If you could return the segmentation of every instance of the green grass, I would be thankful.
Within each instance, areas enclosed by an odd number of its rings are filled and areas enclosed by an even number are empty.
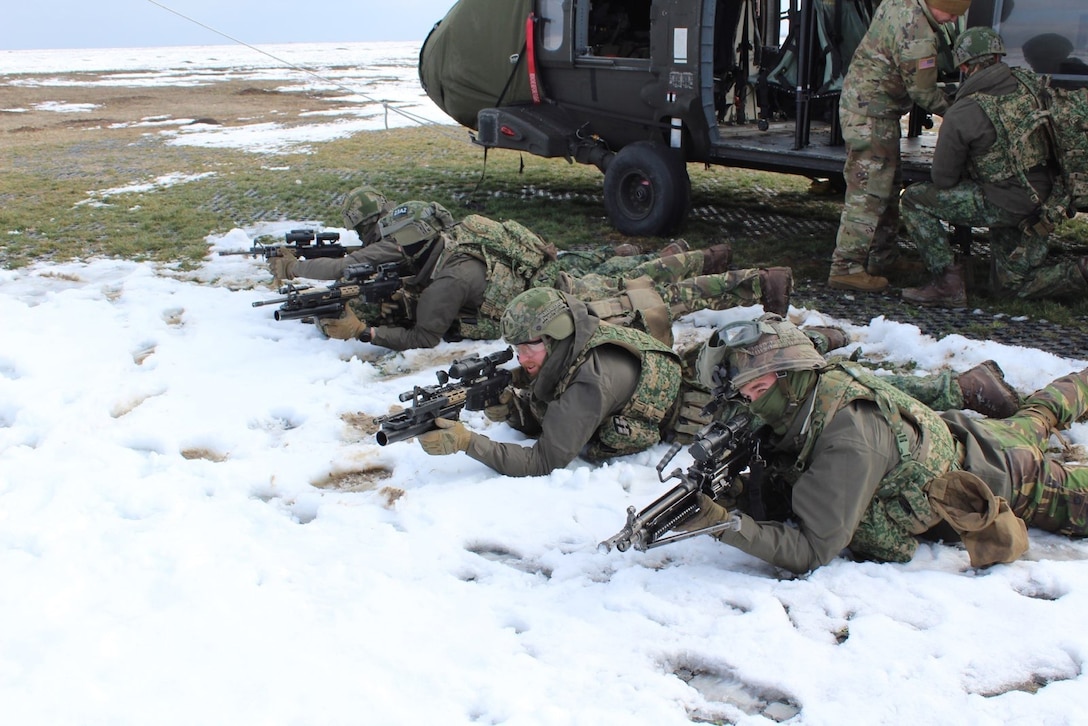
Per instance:
[[[372,184],[397,200],[420,199],[439,201],[458,217],[473,212],[500,219],[515,218],[563,249],[633,240],[648,250],[663,247],[664,239],[627,239],[609,226],[601,198],[603,177],[596,168],[502,150],[487,153],[468,142],[468,132],[450,127],[425,127],[371,132],[317,145],[313,152],[271,156],[228,150],[165,146],[161,141],[142,138],[132,143],[91,138],[59,146],[37,145],[17,147],[8,170],[0,178],[0,228],[5,234],[0,267],[17,268],[39,260],[61,260],[105,256],[177,263],[184,267],[199,265],[206,252],[205,237],[260,222],[286,219],[315,220],[341,227],[338,204],[344,193],[357,184]],[[721,227],[715,218],[691,217],[679,234],[697,248],[724,238],[733,242],[737,266],[790,265],[798,278],[822,281],[826,275],[842,198],[813,193],[807,178],[761,172],[691,165],[693,207],[756,212],[822,223],[822,232],[795,234],[738,233]],[[1066,304],[996,299],[986,291],[986,259],[975,259],[976,293],[988,310],[1088,329],[1088,300]],[[1064,225],[1053,241],[1056,254],[1088,254],[1088,223],[1083,216]],[[197,175],[211,172],[210,176],[149,191],[91,197],[91,192],[143,183],[165,174]]]

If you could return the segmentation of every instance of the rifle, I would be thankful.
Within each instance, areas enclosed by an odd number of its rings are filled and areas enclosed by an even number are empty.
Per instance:
[[[369,303],[387,302],[401,287],[402,283],[397,269],[400,263],[390,262],[375,266],[369,262],[346,267],[342,278],[328,287],[315,289],[308,285],[287,284],[279,289],[281,297],[251,303],[253,307],[281,304],[274,314],[275,320],[287,320],[302,319],[305,323],[319,317],[339,317],[343,312],[346,301],[358,297]]]
[[[412,406],[402,411],[375,418],[374,423],[381,425],[376,437],[377,443],[382,446],[413,437],[437,428],[434,422],[437,418],[458,419],[461,408],[475,412],[497,403],[499,396],[512,380],[511,371],[497,367],[513,358],[513,349],[509,347],[481,358],[476,355],[453,362],[448,371],[438,371],[436,375],[440,384],[436,386],[417,387],[398,396],[401,402],[412,401]]]
[[[739,516],[734,512],[730,520],[713,526],[668,536],[663,536],[678,525],[700,513],[699,492],[714,498],[734,488],[737,476],[751,464],[752,476],[747,488],[750,497],[760,489],[763,460],[759,451],[762,440],[760,430],[753,427],[753,415],[743,411],[724,422],[715,421],[702,428],[688,450],[696,461],[685,471],[677,468],[666,477],[662,477],[663,470],[681,448],[681,444],[674,443],[656,467],[662,483],[675,478],[681,482],[636,514],[634,506],[627,508],[627,522],[621,531],[598,545],[599,551],[608,552],[614,547],[623,553],[633,546],[639,552],[702,534],[740,528]]]
[[[300,229],[285,233],[285,245],[272,245],[256,244],[247,250],[220,251],[218,256],[249,255],[254,257],[263,256],[265,260],[282,255],[283,250],[289,250],[301,259],[330,258],[340,258],[346,256],[349,252],[362,247],[348,248],[339,243],[340,236],[339,232],[324,232],[316,233],[312,230]]]

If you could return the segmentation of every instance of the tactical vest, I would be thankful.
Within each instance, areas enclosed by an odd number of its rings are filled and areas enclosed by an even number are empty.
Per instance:
[[[556,397],[560,396],[568,388],[594,348],[604,345],[617,345],[638,356],[641,362],[641,371],[637,385],[630,399],[620,412],[610,417],[600,425],[582,455],[590,461],[597,461],[641,451],[661,441],[670,420],[680,388],[681,370],[678,358],[672,350],[647,334],[631,329],[602,323],[595,332],[556,386]]]
[[[924,488],[928,482],[947,471],[960,468],[963,452],[945,424],[935,412],[857,365],[842,361],[819,376],[812,416],[795,466],[801,469],[807,468],[812,451],[827,422],[841,409],[854,400],[874,401],[896,437],[900,461],[884,478],[864,514],[849,544],[850,549],[858,555],[883,561],[908,562],[918,547],[915,536],[933,527],[941,519],[931,505]],[[911,423],[920,434],[919,443],[913,452],[904,428]]]
[[[480,340],[501,338],[499,321],[508,303],[521,292],[538,285],[544,271],[556,266],[556,249],[522,225],[513,221],[498,222],[479,215],[469,215],[462,221],[452,244],[448,244],[444,253],[447,257],[456,252],[466,253],[485,262],[487,273],[487,284],[482,302],[475,318],[460,318],[460,335],[464,338]]]
[[[1029,190],[1037,204],[1042,201],[1026,179],[1026,172],[1047,162],[1049,151],[1045,126],[1047,115],[1037,98],[1039,84],[1034,75],[1015,68],[1012,72],[1021,85],[1016,92],[1000,96],[983,93],[971,95],[996,130],[997,140],[985,154],[971,159],[969,163],[973,177],[985,183],[997,183],[1015,179]]]
[[[648,333],[656,339],[671,348],[674,341],[669,307],[655,288],[653,280],[645,275],[635,278],[609,277],[593,274],[575,278],[566,271],[558,273],[554,287],[583,301],[595,316],[614,325],[633,328]]]

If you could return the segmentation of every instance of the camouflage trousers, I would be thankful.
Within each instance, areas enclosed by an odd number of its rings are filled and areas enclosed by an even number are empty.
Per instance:
[[[686,253],[655,261],[655,269],[648,269],[643,272],[653,280],[655,290],[669,307],[669,314],[672,319],[700,310],[722,310],[734,307],[759,304],[762,296],[760,269],[731,270],[725,273],[680,277],[684,270],[677,267],[669,268],[668,264],[676,258],[699,254],[701,268],[702,253]],[[617,297],[625,288],[625,280],[633,277],[628,276],[621,278],[590,274],[573,280],[574,287],[567,291],[586,302]]]
[[[990,283],[995,292],[1011,293],[1023,298],[1056,298],[1082,295],[1088,291],[1088,286],[1075,260],[1047,264],[1048,247],[1046,238],[1032,233],[1023,233],[1019,227],[1023,217],[990,203],[978,182],[964,181],[951,188],[940,189],[929,183],[914,184],[904,191],[901,202],[903,224],[919,250],[928,269],[937,276],[956,260],[945,224],[989,227],[991,258]]]
[[[1047,531],[1076,536],[1088,536],[1088,466],[1066,464],[1047,452],[1051,433],[1069,428],[1073,422],[1085,419],[1088,414],[1088,369],[1058,379],[1029,396],[1017,414],[1006,419],[988,419],[983,422],[995,442],[1003,449],[1014,493],[1011,504],[1013,511],[1029,525]]]
[[[964,408],[964,398],[958,382],[958,374],[947,370],[937,374],[923,376],[903,375],[897,374],[879,377],[899,390],[906,393],[935,411],[958,410]]]
[[[628,278],[647,275],[656,280],[660,276],[664,278],[681,279],[702,273],[704,254],[698,250],[662,258],[655,253],[629,256],[615,256],[613,249],[607,245],[589,251],[564,251],[559,254],[559,269],[574,276],[593,274],[609,277],[619,277]]]
[[[844,167],[846,189],[830,274],[834,276],[852,274],[889,265],[897,258],[899,253],[895,239],[899,221],[898,194],[902,184],[900,149],[900,119],[867,117],[844,109],[840,111],[842,130],[847,149],[847,157]]]
[[[587,279],[593,288],[606,291],[582,299],[589,300],[615,296],[623,288],[622,281],[644,276],[649,277],[657,286],[680,281],[699,275],[702,271],[705,258],[701,249],[664,257],[653,254],[620,257],[614,255],[612,248],[605,246],[592,251],[563,252],[559,258],[559,265],[549,268],[547,273],[536,279],[539,286],[554,286],[559,273],[566,272],[578,279]],[[375,324],[402,325],[411,318],[407,311],[409,307],[399,301],[382,304],[365,303],[358,297],[348,302],[359,319]]]

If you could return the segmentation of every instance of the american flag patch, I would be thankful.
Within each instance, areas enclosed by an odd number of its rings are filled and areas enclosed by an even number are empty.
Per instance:
[[[920,59],[918,62],[918,69],[923,70],[933,68],[936,66],[936,56]]]

